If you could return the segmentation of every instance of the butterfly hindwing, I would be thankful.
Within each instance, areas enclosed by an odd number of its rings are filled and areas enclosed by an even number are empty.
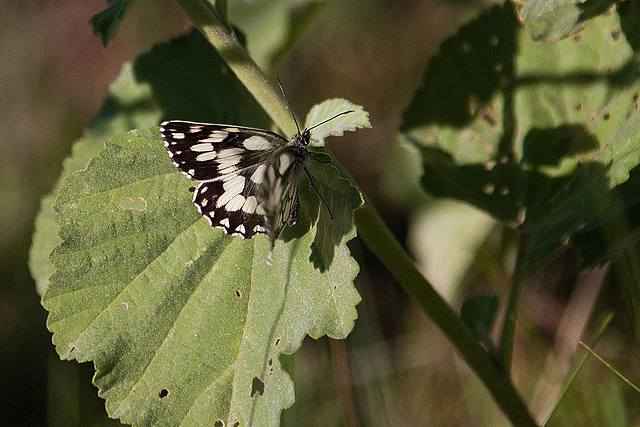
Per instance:
[[[263,193],[264,207],[266,214],[267,234],[273,242],[284,227],[295,223],[298,211],[298,187],[303,168],[308,166],[310,158],[306,149],[296,145],[290,145],[277,150],[269,160],[264,178]]]

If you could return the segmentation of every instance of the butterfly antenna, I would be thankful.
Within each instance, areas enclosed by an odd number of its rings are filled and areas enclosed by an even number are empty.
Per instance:
[[[349,110],[337,114],[332,117],[321,122],[307,129],[309,130],[313,129],[334,119],[342,115],[352,113],[356,111],[354,110]]]
[[[280,81],[279,77],[276,75],[275,77],[280,88],[287,107],[293,119],[297,129],[297,133],[300,134],[300,129],[295,116],[288,102],[283,86]]]
[[[319,197],[320,199],[323,203],[330,215],[330,219],[335,219],[327,203],[317,189],[313,181],[309,172],[305,166],[304,169],[307,175],[312,188]]]

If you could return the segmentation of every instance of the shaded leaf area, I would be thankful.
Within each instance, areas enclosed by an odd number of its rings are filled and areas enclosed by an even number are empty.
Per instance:
[[[110,41],[114,38],[121,23],[127,11],[132,4],[134,0],[108,0],[108,5],[104,10],[94,15],[90,18],[89,22],[93,29],[95,35],[100,37],[104,46],[106,47]]]
[[[321,203],[319,196],[311,186],[309,180],[303,177],[299,189],[300,203],[298,219],[295,225],[284,230],[281,238],[286,241],[304,236],[313,225],[318,230],[313,238],[309,259],[319,271],[324,272],[329,269],[334,259],[337,247],[342,243],[346,236],[352,236],[353,230],[353,211],[363,203],[359,191],[347,181],[339,177],[335,168],[329,165],[330,157],[323,154],[313,154],[314,161],[309,169],[314,185],[328,206]]]
[[[355,235],[352,227],[336,247],[331,267],[322,272],[309,262],[313,244],[320,234],[314,226],[297,239],[276,242],[273,268],[265,264],[270,242],[262,235],[249,241],[226,235],[203,219],[191,203],[190,183],[170,162],[157,130],[135,131],[108,140],[106,148],[83,171],[67,177],[54,205],[62,242],[50,256],[56,270],[42,302],[50,313],[48,324],[58,351],[63,358],[94,362],[96,370],[95,382],[111,416],[134,424],[209,425],[220,419],[228,425],[278,424],[281,409],[293,403],[293,383],[280,366],[279,355],[296,351],[305,335],[343,338],[350,332],[356,317],[355,305],[361,300],[352,283],[358,269],[344,242]],[[338,179],[344,200],[359,194],[348,185]],[[323,177],[334,169],[321,163],[317,186],[322,187]],[[140,209],[128,209],[122,201],[144,200]],[[319,207],[302,194],[301,206]]]
[[[491,336],[491,331],[495,316],[499,307],[499,301],[496,295],[476,295],[465,299],[461,307],[460,312],[461,318],[476,337],[486,346],[493,351],[493,342]]]
[[[134,67],[136,79],[150,83],[155,98],[162,108],[164,120],[185,120],[216,123],[224,123],[256,127],[267,128],[272,124],[267,115],[212,47],[197,30],[193,30],[190,34],[176,38],[167,43],[159,44],[153,47],[151,51],[140,56],[135,62]]]
[[[569,243],[580,248],[587,263],[602,262],[633,239],[615,240],[615,247],[587,245],[586,233],[603,233],[604,217],[629,216],[629,224],[637,224],[637,198],[628,191],[620,191],[640,159],[638,64],[628,43],[620,34],[620,21],[615,13],[597,18],[577,36],[552,44],[534,42],[520,28],[508,8],[495,7],[443,43],[439,53],[429,63],[423,79],[423,87],[417,91],[402,124],[403,134],[418,148],[423,164],[422,187],[435,196],[456,198],[479,207],[499,219],[519,225],[531,244],[528,270],[534,269],[542,259]],[[631,225],[628,232],[637,234],[637,226]],[[471,90],[476,84],[483,89],[479,93]],[[473,62],[479,57],[483,59],[477,67]],[[578,234],[585,237],[573,241]]]
[[[246,34],[248,41],[248,50],[250,55],[262,69],[268,70],[273,68],[276,64],[301,36],[325,4],[325,0],[264,0],[257,2],[243,2],[237,1],[229,2],[228,9],[229,20],[236,25]]]

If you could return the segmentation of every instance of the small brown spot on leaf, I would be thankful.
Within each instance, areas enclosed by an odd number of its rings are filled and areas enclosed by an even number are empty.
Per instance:
[[[492,195],[495,190],[495,185],[490,183],[488,183],[484,185],[482,190],[484,193],[488,195]]]
[[[166,398],[170,393],[168,389],[164,388],[162,388],[159,393],[159,398],[162,399]]]
[[[461,50],[466,53],[470,52],[471,50],[471,45],[467,42],[463,42],[461,45]]]
[[[499,41],[498,37],[494,35],[495,36],[491,36],[489,40],[491,46],[497,46],[499,42]]]
[[[573,41],[577,43],[581,43],[583,39],[583,37],[582,33],[575,33],[573,37]]]
[[[236,421],[235,423],[234,421],[233,427],[240,427],[240,422]]]
[[[337,289],[337,285],[333,285],[332,289],[334,293]]]
[[[606,121],[610,120],[611,116],[609,112],[605,112],[603,116],[603,119]]]
[[[264,381],[258,376],[254,376],[252,379],[250,397],[253,398],[257,396],[261,396],[264,394],[265,386]]]
[[[595,121],[597,117],[597,114],[593,112],[590,114],[589,115],[588,120],[591,121]]]
[[[508,195],[509,193],[509,188],[507,187],[502,187],[500,191],[500,194],[504,196]]]
[[[577,113],[578,112],[582,111],[583,107],[582,103],[578,102],[574,105],[574,109]]]
[[[195,186],[190,186],[192,187],[189,187],[188,191],[193,193],[194,192],[196,188]]]

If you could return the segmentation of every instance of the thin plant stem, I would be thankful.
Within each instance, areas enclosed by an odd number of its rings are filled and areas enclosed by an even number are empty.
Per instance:
[[[514,270],[512,283],[507,304],[505,317],[499,345],[499,350],[501,362],[507,372],[511,370],[511,363],[513,350],[515,329],[518,310],[518,304],[523,286],[526,279],[527,273],[526,263],[528,258],[528,253],[526,248],[530,247],[526,238],[520,233],[518,239],[518,251]]]

